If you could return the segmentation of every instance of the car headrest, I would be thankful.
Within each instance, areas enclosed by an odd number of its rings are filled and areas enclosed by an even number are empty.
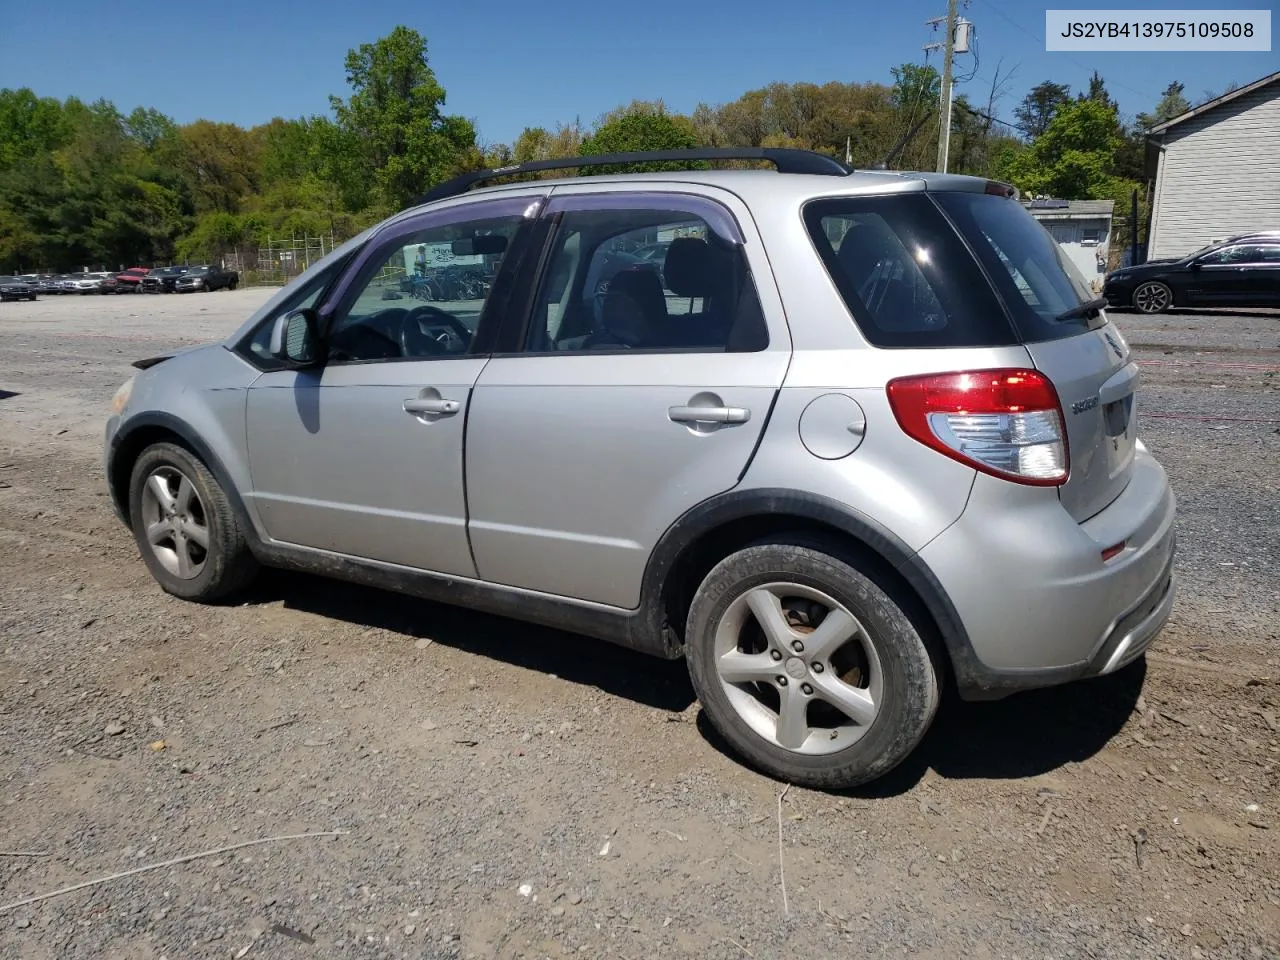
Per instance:
[[[617,273],[610,281],[601,306],[601,321],[605,330],[632,346],[642,346],[655,335],[662,322],[667,318],[666,301],[661,281],[653,268],[645,266],[627,268]]]
[[[710,296],[725,283],[729,268],[728,260],[712,248],[705,239],[692,237],[682,237],[671,240],[662,270],[667,288],[680,297],[689,298]]]
[[[872,224],[860,224],[849,231],[842,240],[837,255],[837,259],[850,283],[855,289],[859,289],[881,261],[894,247],[891,236],[886,236],[887,230]]]

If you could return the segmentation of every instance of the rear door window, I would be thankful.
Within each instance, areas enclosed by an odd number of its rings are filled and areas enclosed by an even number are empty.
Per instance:
[[[1096,298],[1086,281],[1050,233],[1014,199],[990,194],[947,191],[933,195],[969,243],[997,287],[1023,342],[1037,342],[1074,336],[1093,325],[1100,325],[1097,320],[1084,317],[1057,319],[1064,313]]]
[[[1007,317],[978,264],[929,196],[922,192],[887,196],[830,198],[807,203],[803,215],[807,230],[828,272],[864,337],[875,346],[900,348],[1000,346],[1018,342]]]

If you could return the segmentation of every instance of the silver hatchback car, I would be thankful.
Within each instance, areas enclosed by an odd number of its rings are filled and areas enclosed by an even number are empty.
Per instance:
[[[243,588],[261,565],[315,572],[548,625],[686,662],[708,718],[745,761],[778,778],[815,787],[846,787],[876,779],[907,757],[930,727],[946,683],[970,700],[1110,673],[1142,656],[1169,616],[1173,601],[1174,499],[1164,470],[1136,436],[1137,364],[1102,304],[1006,184],[955,175],[857,171],[808,151],[719,149],[553,160],[463,176],[339,248],[278,293],[226,341],[144,361],[115,397],[106,429],[105,469],[115,506],[162,589],[191,601],[216,602]],[[634,161],[701,161],[762,160],[777,169],[691,170],[514,182],[518,172]]]

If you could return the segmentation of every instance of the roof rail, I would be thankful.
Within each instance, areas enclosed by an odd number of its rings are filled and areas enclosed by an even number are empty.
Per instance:
[[[511,165],[464,174],[436,186],[417,200],[414,205],[445,199],[463,194],[476,184],[494,178],[539,171],[650,162],[696,162],[712,160],[756,160],[772,163],[780,173],[845,176],[853,171],[835,158],[814,151],[791,148],[734,148],[730,147],[628,152],[559,158]]]

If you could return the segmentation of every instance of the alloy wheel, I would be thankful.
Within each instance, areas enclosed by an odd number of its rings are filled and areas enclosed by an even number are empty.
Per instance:
[[[824,755],[846,749],[867,733],[880,711],[883,699],[883,670],[871,636],[846,607],[822,591],[797,583],[775,582],[753,587],[732,602],[721,619],[715,634],[715,669],[724,691],[735,712],[756,734],[776,746],[804,755]]]
[[[1134,303],[1138,310],[1144,313],[1159,313],[1168,307],[1170,303],[1170,291],[1163,284],[1155,283],[1145,283],[1136,289],[1134,295]]]
[[[170,573],[182,579],[191,580],[199,576],[207,563],[210,540],[207,510],[190,478],[173,466],[159,466],[149,474],[144,485],[141,500],[141,509],[147,544],[160,564]]]

